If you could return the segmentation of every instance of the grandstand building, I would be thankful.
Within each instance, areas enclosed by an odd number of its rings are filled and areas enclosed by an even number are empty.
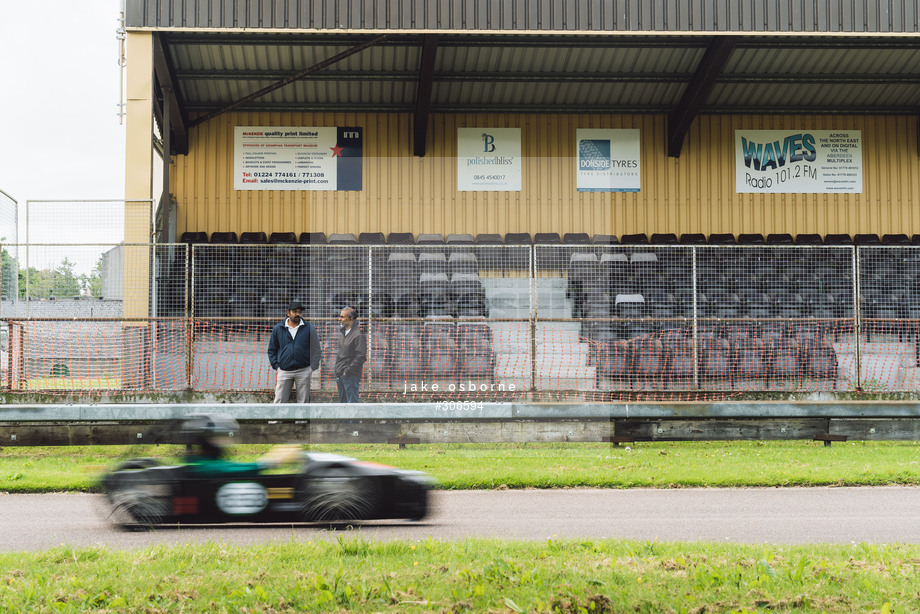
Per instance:
[[[920,156],[920,3],[916,0],[685,0],[276,0],[175,2],[126,0],[127,88],[126,202],[156,201],[154,222],[135,210],[126,211],[126,244],[156,244],[138,256],[125,252],[124,318],[193,318],[199,355],[171,375],[167,354],[188,347],[171,332],[139,333],[153,367],[132,368],[147,386],[256,390],[271,387],[261,336],[289,299],[301,299],[324,331],[342,304],[355,304],[366,318],[371,349],[365,386],[386,398],[401,399],[409,384],[485,388],[607,399],[624,392],[917,390],[920,314]],[[131,280],[139,266],[156,272],[144,290]]]

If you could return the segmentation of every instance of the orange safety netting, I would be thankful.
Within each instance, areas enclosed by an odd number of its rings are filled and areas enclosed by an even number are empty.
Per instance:
[[[365,401],[416,401],[442,399],[489,401],[536,400],[698,400],[731,398],[751,391],[813,392],[853,391],[888,392],[920,390],[920,369],[917,365],[920,322],[905,320],[863,320],[858,334],[851,319],[803,320],[699,320],[695,329],[691,321],[624,320],[613,318],[595,320],[519,321],[439,317],[420,319],[373,319],[360,322],[368,337],[368,357],[360,387]],[[2,387],[11,392],[175,391],[264,393],[268,401],[276,379],[265,354],[273,321],[243,321],[174,319],[153,321],[9,321],[9,345],[3,353]],[[329,320],[314,320],[323,348],[322,366],[313,378],[314,401],[333,400],[335,390],[333,332],[337,324]]]

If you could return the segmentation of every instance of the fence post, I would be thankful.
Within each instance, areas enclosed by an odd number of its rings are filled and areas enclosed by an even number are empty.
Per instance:
[[[13,359],[14,355],[13,348],[14,345],[13,340],[13,332],[12,327],[14,326],[14,322],[10,321],[7,324],[7,351],[8,355],[7,366],[7,389],[11,391],[13,387],[13,383],[14,363]],[[17,325],[17,329],[21,329],[21,327]],[[20,348],[20,355],[21,353],[21,346]],[[18,287],[17,289],[17,295],[18,293]]]
[[[691,257],[692,315],[693,358],[693,369],[694,379],[693,383],[694,389],[700,389],[700,384],[699,380],[700,364],[698,317],[697,288],[697,249],[695,246],[691,248]]]
[[[535,271],[536,245],[531,245],[529,249],[530,253],[529,264],[529,284],[530,296],[529,313],[531,346],[531,393],[536,392],[537,374],[537,334],[535,284]]]
[[[186,266],[186,273],[185,286],[186,290],[185,313],[185,326],[186,332],[185,336],[186,354],[186,390],[192,391],[192,376],[194,365],[193,355],[195,326],[194,315],[194,279],[196,263],[195,258],[196,249],[194,244],[189,244],[186,248],[186,255],[187,261],[191,266]]]
[[[192,389],[193,355],[193,345],[194,323],[191,317],[184,318],[183,327],[185,330],[185,368],[186,374],[185,378],[186,390],[191,391]]]
[[[374,298],[372,289],[373,269],[374,255],[376,246],[372,245],[367,245],[367,301],[366,326],[365,337],[367,341],[368,348],[368,352],[371,356],[377,351],[376,344],[372,333],[373,325],[373,318],[372,320]],[[368,383],[367,388],[372,390],[374,382],[374,377],[373,368],[368,368]]]
[[[853,254],[851,260],[853,279],[853,305],[854,327],[853,325],[855,339],[854,346],[854,356],[856,387],[857,391],[862,389],[861,374],[861,320],[860,297],[861,293],[860,288],[860,248],[853,246]]]
[[[25,349],[26,335],[25,328],[20,322],[19,327],[19,384],[20,384],[19,388],[22,389],[27,383],[25,375]]]

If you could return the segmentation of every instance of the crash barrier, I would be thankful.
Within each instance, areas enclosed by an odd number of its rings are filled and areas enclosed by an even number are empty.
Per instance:
[[[226,413],[241,422],[238,443],[368,444],[609,442],[739,440],[814,440],[826,442],[857,440],[915,440],[920,438],[920,403],[901,402],[619,403],[615,404],[565,403],[528,404],[445,401],[436,403],[339,405],[331,404],[45,405],[0,406],[0,445],[18,446],[182,443],[177,427],[185,416],[197,413]]]
[[[305,317],[317,327],[323,350],[323,366],[311,383],[321,401],[334,394],[332,338],[341,306],[357,307],[370,349],[361,389],[365,401],[484,400],[721,400],[753,391],[816,392],[852,391],[889,392],[920,390],[920,246],[692,246],[606,245],[464,246],[159,244],[103,246],[94,278],[63,270],[31,272],[19,287],[26,299],[0,301],[0,318],[6,325],[7,344],[3,349],[3,386],[9,391],[178,391],[270,393],[275,379],[265,356],[269,332],[292,300],[304,303]],[[63,298],[62,286],[85,281],[92,297]],[[21,252],[50,246],[19,246]],[[142,305],[144,317],[130,317]]]

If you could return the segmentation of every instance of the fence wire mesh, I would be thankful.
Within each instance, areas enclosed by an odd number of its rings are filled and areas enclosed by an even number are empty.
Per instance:
[[[345,305],[356,308],[368,340],[368,358],[361,386],[365,400],[554,398],[587,400],[728,398],[748,391],[919,391],[920,307],[920,250],[910,246],[849,247],[778,245],[352,245],[216,241],[205,244],[21,246],[39,266],[26,275],[13,261],[5,260],[3,274],[18,279],[17,291],[0,302],[0,321],[9,328],[3,351],[3,386],[8,390],[175,390],[264,392],[274,389],[274,377],[265,353],[272,327],[284,319],[287,305],[298,301],[320,337],[323,359],[311,387],[332,399],[337,315]],[[61,270],[61,251],[69,262],[91,262],[92,268]]]
[[[18,249],[18,203],[11,197],[0,190],[0,258],[2,258],[2,276],[0,276],[0,297],[10,297],[16,293],[16,279],[14,273],[18,268],[17,263],[19,258]]]

